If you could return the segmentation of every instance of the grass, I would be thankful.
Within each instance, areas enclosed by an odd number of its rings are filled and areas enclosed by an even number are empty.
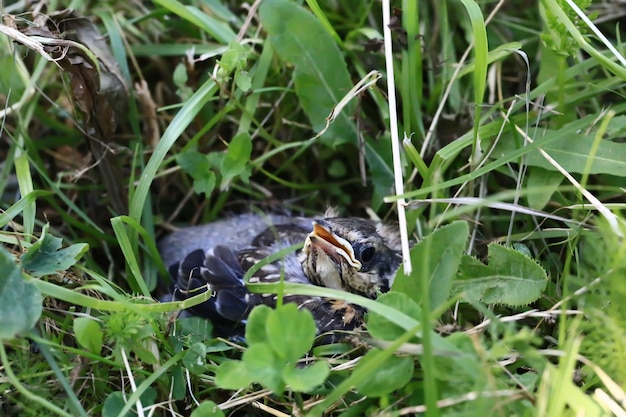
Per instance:
[[[73,13],[52,1],[44,27],[21,3],[4,7],[0,80],[1,119],[0,170],[0,265],[6,273],[0,280],[0,414],[7,415],[396,415],[624,415],[626,320],[622,307],[626,261],[624,198],[626,118],[624,52],[618,21],[601,7],[567,0],[488,2],[394,2],[390,29],[397,110],[388,107],[381,3],[373,1],[344,2],[269,0],[258,3],[159,0],[152,3],[72,2]],[[341,297],[369,308],[368,335],[354,335],[351,342],[312,346],[307,319],[282,309],[257,313],[246,345],[212,337],[209,321],[175,318],[176,311],[207,299],[206,293],[180,303],[155,303],[167,273],[154,242],[178,226],[204,223],[235,213],[256,210],[316,214],[333,204],[346,215],[363,216],[373,213],[393,223],[397,201],[406,202],[407,233],[420,243],[411,250],[412,273],[400,271],[393,292],[374,301],[327,289],[285,284],[284,292]],[[392,160],[392,125],[403,138],[399,159]],[[356,93],[353,87],[381,76],[375,85]]]

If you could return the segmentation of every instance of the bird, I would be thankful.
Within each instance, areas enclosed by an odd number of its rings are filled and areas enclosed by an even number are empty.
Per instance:
[[[279,282],[282,273],[286,282],[307,284],[341,290],[373,299],[389,290],[401,261],[400,241],[396,227],[371,220],[353,217],[339,217],[331,210],[318,218],[283,217],[273,218],[269,225],[250,227],[257,233],[248,243],[226,238],[208,243],[209,248],[198,247],[170,266],[170,274],[174,282],[173,300],[183,300],[206,291],[213,291],[210,299],[187,310],[191,315],[207,318],[212,322],[215,336],[237,339],[244,338],[246,319],[256,305],[276,306],[276,295],[249,292],[243,277],[250,268],[269,256],[297,244],[302,248],[289,253],[283,259],[262,266],[249,279],[249,283],[264,283]],[[315,321],[318,335],[330,335],[327,341],[337,341],[344,332],[361,328],[366,311],[363,307],[341,300],[315,296],[285,295],[282,301],[296,303],[300,309],[309,310]],[[185,236],[188,241],[194,233],[185,232]],[[237,221],[229,221],[227,226],[234,226]],[[194,243],[187,242],[185,247],[193,247]]]

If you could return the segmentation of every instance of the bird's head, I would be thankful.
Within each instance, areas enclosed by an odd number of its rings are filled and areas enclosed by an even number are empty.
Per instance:
[[[303,250],[304,256],[302,263],[303,271],[313,284],[330,288],[338,289],[372,298],[376,297],[378,293],[388,291],[401,261],[398,233],[393,228],[362,219],[333,217],[314,221],[313,230],[306,239]]]

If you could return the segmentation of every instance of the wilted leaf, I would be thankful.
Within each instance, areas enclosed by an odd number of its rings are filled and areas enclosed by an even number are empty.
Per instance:
[[[35,284],[24,279],[21,271],[17,266],[15,260],[4,248],[0,247],[0,269],[2,272],[0,275],[0,340],[15,337],[17,334],[29,331],[35,324],[41,314],[42,308],[42,297]]]
[[[455,291],[463,293],[466,299],[478,301],[488,304],[503,304],[511,306],[526,305],[538,299],[545,289],[548,281],[545,270],[534,260],[514,249],[493,243],[488,246],[488,254],[489,264],[485,265],[473,257],[464,256],[459,270],[459,280],[455,282]]]
[[[85,131],[95,160],[99,161],[98,167],[114,208],[119,212],[126,212],[126,200],[122,185],[122,176],[115,157],[107,144],[113,142],[113,134],[117,125],[127,114],[126,110],[128,103],[128,90],[118,64],[114,58],[107,43],[107,38],[100,33],[96,25],[87,18],[70,9],[39,15],[34,22],[18,29],[24,34],[30,37],[47,39],[45,51],[55,58],[55,62],[63,68],[69,75],[72,98],[81,112]]]
[[[39,240],[33,244],[27,253],[21,256],[22,267],[32,275],[36,277],[53,274],[57,271],[63,271],[68,269],[75,264],[88,249],[88,245],[84,243],[72,245],[64,249],[61,249],[61,239],[48,234],[49,225],[45,225],[42,230],[42,234]]]

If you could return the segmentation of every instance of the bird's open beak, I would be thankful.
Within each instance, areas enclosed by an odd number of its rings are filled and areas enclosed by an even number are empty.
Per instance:
[[[333,233],[325,226],[317,222],[313,222],[313,231],[308,235],[303,249],[306,253],[310,251],[312,246],[313,246],[322,250],[329,256],[338,261],[342,258],[358,271],[362,266],[361,262],[356,259],[353,248],[349,242]]]

